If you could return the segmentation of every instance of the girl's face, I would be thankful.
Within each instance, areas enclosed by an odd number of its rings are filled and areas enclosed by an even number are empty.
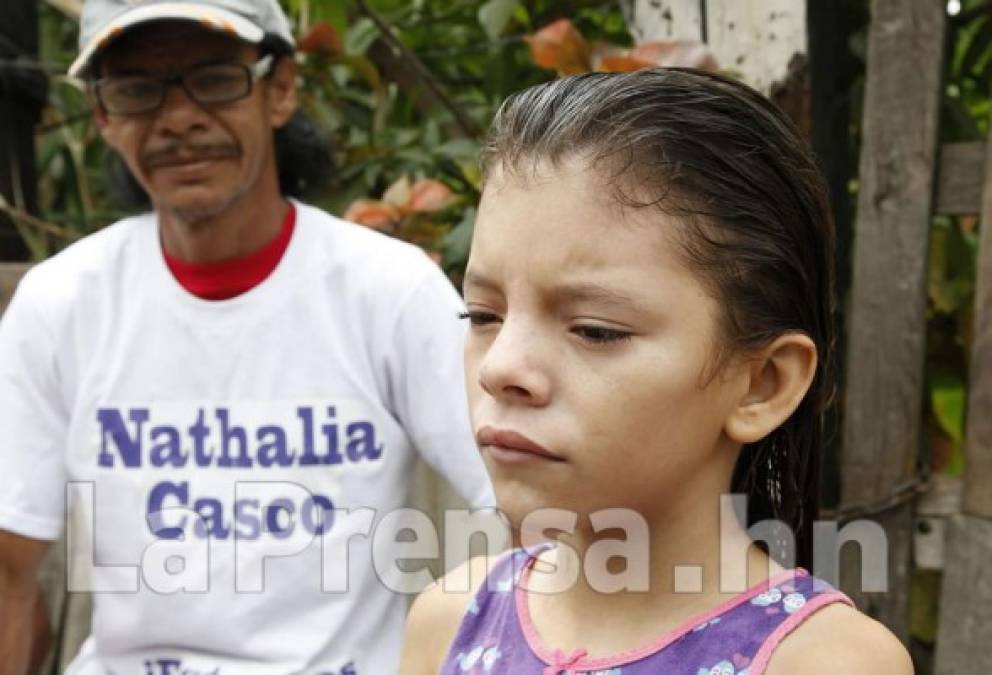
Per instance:
[[[473,427],[502,508],[516,525],[532,510],[545,507],[571,509],[581,516],[603,508],[630,507],[648,517],[715,509],[719,493],[727,490],[739,446],[724,434],[724,422],[747,389],[736,360],[713,377],[718,309],[698,279],[681,263],[673,239],[674,221],[652,208],[622,211],[612,201],[604,180],[575,161],[558,170],[545,166],[535,181],[495,171],[483,192],[464,288],[471,324],[465,353],[467,385]]]

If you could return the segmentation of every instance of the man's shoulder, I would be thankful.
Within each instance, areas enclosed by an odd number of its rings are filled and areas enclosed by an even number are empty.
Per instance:
[[[435,271],[437,267],[419,247],[358,224],[343,220],[317,207],[297,202],[298,222],[303,226],[311,244],[317,248],[332,268],[337,267],[348,268],[350,273],[364,270],[378,278],[400,276],[409,284],[411,274],[419,276]]]
[[[149,213],[119,220],[77,240],[54,255],[30,268],[18,285],[17,293],[27,295],[37,302],[73,301],[79,292],[92,285],[98,277],[117,274],[116,270],[122,263],[126,255],[132,255],[142,228],[149,226],[152,217]]]

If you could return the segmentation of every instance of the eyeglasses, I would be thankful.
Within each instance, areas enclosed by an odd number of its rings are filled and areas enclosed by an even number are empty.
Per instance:
[[[199,104],[214,105],[228,103],[249,96],[254,83],[269,73],[273,62],[273,55],[266,55],[254,64],[214,64],[199,66],[179,75],[163,78],[139,75],[111,76],[97,80],[94,84],[95,94],[101,106],[110,114],[135,115],[153,112],[163,105],[168,87],[173,84],[179,84],[190,97]]]

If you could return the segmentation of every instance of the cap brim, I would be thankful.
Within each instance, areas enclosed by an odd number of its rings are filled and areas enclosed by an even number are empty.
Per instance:
[[[87,43],[67,72],[70,77],[81,77],[85,75],[95,54],[100,51],[127,30],[141,24],[163,20],[183,20],[201,23],[205,28],[229,34],[250,43],[260,43],[265,35],[264,31],[258,26],[239,15],[229,11],[196,3],[178,2],[166,2],[142,6],[123,13],[112,21]]]

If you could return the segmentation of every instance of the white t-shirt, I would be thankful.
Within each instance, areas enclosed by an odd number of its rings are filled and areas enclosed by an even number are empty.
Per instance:
[[[476,506],[495,503],[469,429],[461,364],[464,327],[456,318],[463,304],[449,282],[419,249],[297,203],[296,229],[280,264],[262,284],[231,300],[205,301],[185,292],[165,266],[154,215],[125,219],[69,247],[25,275],[0,325],[0,528],[38,539],[56,539],[65,525],[67,498],[81,526],[70,527],[70,555],[77,560],[69,585],[83,584],[86,565],[95,594],[93,632],[68,672],[155,675],[298,673],[388,675],[397,669],[406,599],[380,581],[371,550],[387,558],[400,522],[391,513],[406,503],[416,450]],[[385,562],[378,572],[391,579],[397,568]]]

